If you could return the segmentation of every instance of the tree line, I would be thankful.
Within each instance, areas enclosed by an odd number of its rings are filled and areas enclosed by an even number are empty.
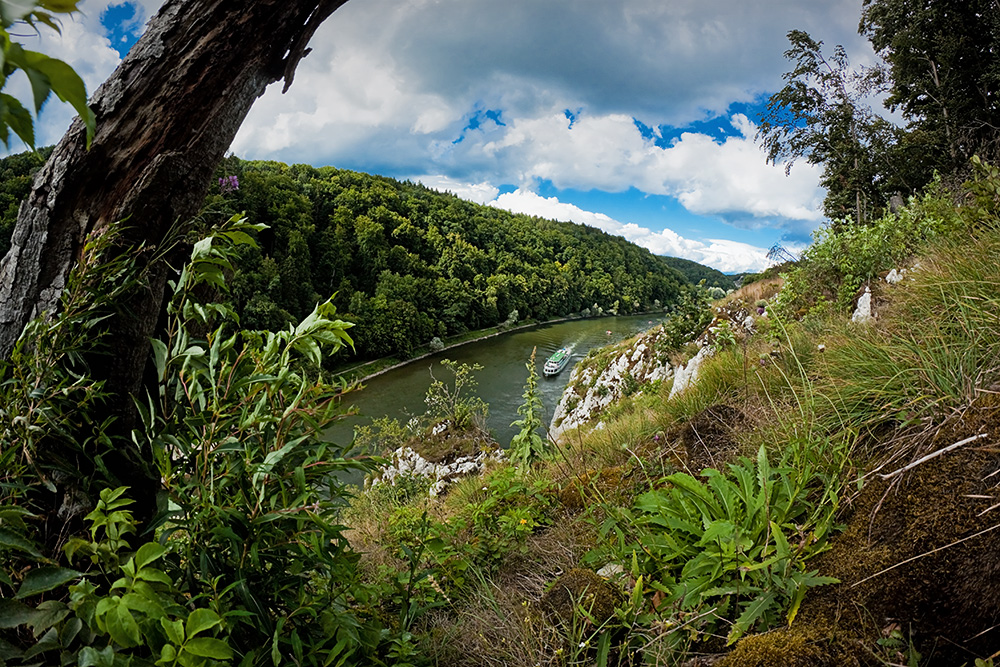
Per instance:
[[[823,167],[821,183],[827,191],[823,211],[838,226],[849,219],[853,224],[869,224],[895,203],[922,190],[936,176],[960,181],[969,175],[969,161],[974,155],[992,163],[1000,159],[1000,5],[994,0],[938,0],[929,3],[910,0],[864,0],[858,32],[867,38],[882,62],[870,67],[854,67],[842,45],[830,50],[807,33],[796,29],[788,33],[790,48],[784,53],[794,67],[784,75],[786,85],[769,99],[758,137],[766,150],[769,161],[789,165],[799,158]],[[891,122],[870,103],[879,99],[905,121],[901,126]]]
[[[331,298],[344,317],[358,325],[351,331],[360,358],[405,357],[430,340],[494,326],[516,319],[546,320],[576,314],[631,313],[660,308],[675,303],[684,284],[698,282],[676,270],[678,259],[659,257],[617,236],[583,225],[542,219],[473,203],[408,182],[346,170],[227,157],[219,169],[203,212],[214,217],[245,212],[250,220],[268,225],[257,237],[258,245],[242,247],[231,280],[231,300],[243,328],[275,331],[302,320],[318,302]],[[0,159],[0,244],[7,249],[20,202],[30,191],[32,177],[45,160],[38,154],[26,153]],[[702,278],[708,268],[689,262],[682,265]]]
[[[358,357],[406,356],[435,337],[445,337],[524,319],[544,320],[576,314],[641,312],[674,303],[686,281],[661,258],[619,237],[586,226],[543,219],[473,203],[408,182],[341,169],[245,160],[230,156],[221,167],[205,208],[228,214],[244,211],[250,220],[269,226],[257,236],[258,247],[243,249],[232,280],[232,301],[244,328],[277,330],[306,316],[318,302],[331,297],[344,318],[357,324],[352,332]]]

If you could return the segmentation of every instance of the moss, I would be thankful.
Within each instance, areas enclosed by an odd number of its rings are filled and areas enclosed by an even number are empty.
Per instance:
[[[592,570],[581,568],[573,568],[558,578],[553,584],[550,590],[545,593],[540,601],[541,607],[553,622],[573,623],[575,617],[579,619],[589,616],[598,627],[613,617],[616,606],[625,600],[621,591]],[[587,613],[581,615],[581,610]]]
[[[819,589],[808,597],[799,616],[804,622],[818,626],[827,625],[873,648],[890,621],[912,630],[915,646],[926,655],[933,652],[940,664],[961,664],[974,655],[985,658],[1000,649],[1000,632],[995,627],[1000,621],[1000,530],[977,534],[997,525],[996,511],[986,511],[995,501],[994,479],[985,479],[1000,467],[994,450],[1000,418],[995,398],[981,400],[952,426],[940,430],[933,448],[939,449],[982,431],[989,434],[980,448],[972,444],[920,464],[902,476],[870,482],[855,501],[845,532],[834,541],[832,550],[811,563],[823,573],[838,578],[844,583]]]
[[[719,662],[715,663],[716,667],[816,667],[836,664],[825,657],[826,652],[798,631],[789,629],[773,631],[768,633],[749,636],[740,641],[736,648]]]
[[[565,507],[572,510],[578,510],[586,507],[588,498],[597,498],[606,502],[620,503],[632,497],[630,493],[633,483],[631,479],[633,471],[622,466],[616,466],[594,471],[590,471],[569,479],[561,485],[558,494],[559,502]]]

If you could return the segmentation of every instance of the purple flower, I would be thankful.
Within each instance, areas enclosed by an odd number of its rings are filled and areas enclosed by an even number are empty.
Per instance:
[[[235,174],[234,175],[226,176],[219,179],[219,183],[220,191],[224,194],[238,190],[239,190],[239,185],[238,178]]]

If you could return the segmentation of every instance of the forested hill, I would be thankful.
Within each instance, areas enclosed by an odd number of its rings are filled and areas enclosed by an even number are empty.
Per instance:
[[[733,289],[735,285],[735,278],[727,275],[715,269],[691,260],[675,257],[663,256],[662,258],[666,264],[680,272],[689,283],[697,285],[700,281],[705,280],[705,287],[717,287],[727,290]]]
[[[232,285],[235,304],[246,328],[276,328],[307,315],[317,301],[335,294],[339,312],[359,325],[351,331],[360,358],[405,355],[434,338],[501,324],[516,309],[519,319],[550,319],[596,308],[625,314],[669,304],[678,296],[683,279],[656,256],[622,239],[585,226],[544,220],[475,204],[407,182],[343,170],[228,158],[219,173],[224,187],[216,187],[206,206],[227,213],[245,211],[251,221],[265,223],[271,228],[260,234],[260,250],[248,252]]]
[[[231,156],[224,161],[206,205],[208,221],[245,210],[250,220],[270,226],[259,235],[260,250],[247,251],[232,281],[232,297],[244,327],[276,329],[307,315],[317,302],[335,294],[339,314],[357,324],[351,331],[359,357],[406,356],[436,336],[443,337],[501,324],[516,310],[519,319],[544,320],[597,309],[625,314],[672,304],[685,280],[662,259],[622,239],[589,227],[541,219],[475,204],[407,182],[332,168],[242,160]],[[20,200],[30,189],[28,174],[42,164],[38,155],[26,154],[0,159],[0,224],[5,251]]]

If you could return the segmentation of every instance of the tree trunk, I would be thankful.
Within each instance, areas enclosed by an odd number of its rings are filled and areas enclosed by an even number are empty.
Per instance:
[[[20,210],[10,250],[0,266],[0,355],[7,357],[27,321],[43,312],[53,312],[87,235],[110,224],[124,224],[123,244],[159,247],[174,226],[192,220],[203,201],[212,175],[252,105],[269,84],[284,78],[286,90],[316,28],[346,0],[167,0],[123,63],[90,99],[98,121],[91,149],[86,149],[84,125],[77,118],[37,176],[32,191]],[[163,264],[148,267],[148,285],[124,304],[123,313],[108,321],[115,352],[92,368],[95,379],[103,379],[112,393],[118,432],[126,436],[134,423],[133,395],[140,390],[153,334],[163,306],[167,267]],[[115,476],[130,475],[129,464],[122,461]]]

